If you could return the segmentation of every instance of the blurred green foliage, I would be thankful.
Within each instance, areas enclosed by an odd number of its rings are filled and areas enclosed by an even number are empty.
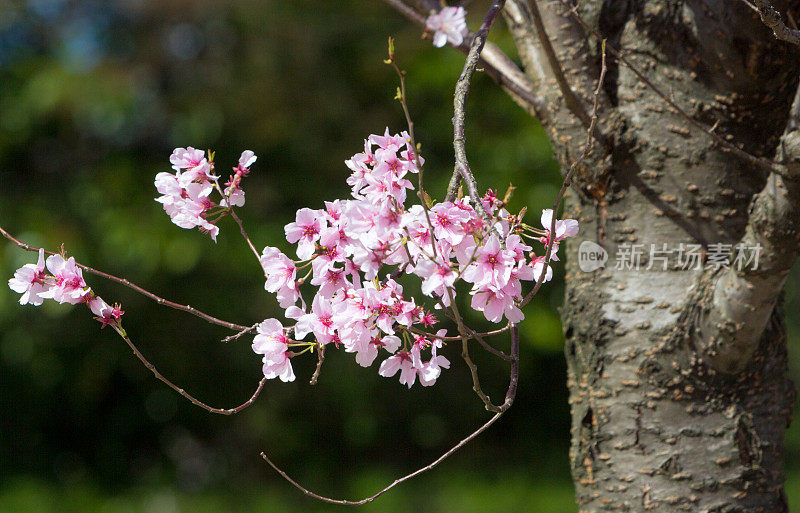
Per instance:
[[[388,36],[395,36],[399,62],[408,72],[408,97],[426,162],[427,189],[441,198],[452,166],[452,90],[464,58],[450,49],[438,50],[419,37],[420,31],[378,1],[139,1],[0,0],[0,224],[23,240],[53,249],[61,244],[81,262],[124,277],[170,299],[246,325],[281,313],[274,299],[264,292],[261,271],[228,219],[216,246],[206,235],[176,228],[154,200],[153,175],[169,169],[168,156],[176,145],[216,149],[219,169],[233,163],[243,149],[252,149],[260,157],[246,183],[247,203],[241,214],[256,245],[283,245],[283,228],[297,208],[348,195],[344,160],[360,150],[367,134],[403,130],[402,112],[393,98],[397,79],[383,61]],[[152,377],[111,330],[102,330],[83,309],[49,304],[42,308],[18,307],[14,292],[0,291],[0,478],[0,511],[16,512],[329,511],[333,509],[305,498],[266,467],[257,455],[263,449],[303,483],[327,495],[356,497],[370,494],[399,475],[426,464],[487,418],[454,347],[446,350],[455,364],[432,389],[406,388],[356,365],[349,354],[329,354],[318,387],[307,386],[314,361],[296,362],[296,383],[270,382],[255,405],[235,417],[212,416],[181,399]],[[500,423],[437,470],[395,489],[365,511],[574,511],[567,459],[569,424],[559,313],[564,287],[556,280],[528,307],[522,333],[521,387],[515,407]],[[204,401],[229,408],[247,399],[260,377],[260,362],[245,338],[227,345],[218,341],[229,332],[160,306],[126,289],[87,275],[90,285],[109,301],[123,302],[127,331],[163,373]],[[484,76],[477,75],[468,104],[467,144],[471,162],[484,187],[518,186],[511,208],[537,211],[551,204],[560,181],[543,130]],[[505,393],[507,368],[479,353],[476,357],[487,391],[496,398]],[[5,276],[34,257],[9,244],[1,244],[0,268]],[[797,469],[800,435],[794,427],[789,434],[789,468]],[[788,293],[787,310],[800,306],[795,285]],[[508,36],[498,26],[496,42],[510,48]]]

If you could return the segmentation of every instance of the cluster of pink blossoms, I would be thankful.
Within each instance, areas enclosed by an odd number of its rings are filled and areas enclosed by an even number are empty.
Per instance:
[[[245,202],[244,193],[241,187],[241,179],[249,174],[249,167],[258,159],[251,150],[246,150],[241,155],[237,167],[233,168],[234,173],[230,178],[224,191],[219,186],[218,181],[219,177],[213,174],[214,169],[213,156],[206,157],[205,152],[191,147],[176,148],[170,158],[175,173],[162,172],[156,175],[155,185],[161,196],[155,200],[161,203],[174,224],[182,228],[189,229],[197,227],[211,236],[215,242],[219,229],[215,223],[220,217],[226,213],[225,208],[231,206],[243,206]],[[217,204],[210,199],[211,194],[215,189],[223,196]]]
[[[382,349],[391,355],[380,364],[379,375],[390,377],[400,371],[400,382],[410,387],[418,380],[424,386],[432,385],[450,362],[436,351],[442,347],[445,329],[433,335],[424,330],[437,322],[430,311],[404,295],[402,286],[394,280],[395,274],[409,273],[420,277],[422,293],[434,299],[435,308],[449,307],[456,294],[455,284],[460,280],[470,284],[471,305],[490,321],[519,323],[524,317],[517,304],[522,298],[521,281],[536,281],[545,268],[544,257],[536,256],[518,233],[521,221],[504,210],[502,202],[490,191],[480,200],[487,217],[477,212],[467,197],[430,206],[416,204],[406,208],[407,191],[415,189],[406,176],[418,172],[417,161],[407,133],[391,136],[387,130],[384,135],[371,135],[365,142],[364,150],[345,162],[352,172],[347,180],[353,199],[325,202],[325,209],[299,209],[295,221],[285,226],[286,241],[296,245],[296,261],[274,247],[265,247],[261,260],[267,278],[264,289],[275,294],[287,318],[295,320],[293,328],[287,328],[274,318],[261,323],[252,348],[263,356],[265,377],[293,381],[290,346],[312,348],[332,344],[354,354],[357,364],[370,367]],[[557,249],[555,243],[578,232],[576,220],[557,221],[552,255]],[[552,211],[543,212],[544,229],[537,231],[543,243],[549,242]],[[300,286],[306,283],[314,287],[310,308],[301,295]],[[310,334],[314,342],[300,342]],[[553,273],[548,267],[546,281]],[[426,361],[423,352],[430,352]]]
[[[448,42],[455,46],[459,46],[463,43],[464,37],[468,32],[466,21],[466,10],[462,7],[445,7],[437,13],[431,14],[426,21],[426,26],[427,30],[433,31],[433,44],[437,47],[442,47]]]
[[[325,202],[325,209],[300,208],[294,221],[285,226],[286,241],[295,245],[296,261],[274,247],[265,247],[260,258],[266,277],[265,290],[275,294],[288,319],[294,320],[294,326],[286,327],[276,319],[266,319],[257,328],[252,350],[262,355],[264,376],[292,382],[295,378],[290,359],[303,352],[332,346],[354,354],[358,365],[370,367],[383,350],[389,355],[380,364],[378,374],[389,378],[400,372],[400,382],[410,388],[417,380],[424,386],[432,385],[451,362],[438,352],[446,340],[444,328],[430,334],[428,330],[438,322],[430,310],[406,295],[395,278],[405,273],[419,277],[423,294],[433,299],[434,309],[450,308],[459,280],[469,284],[472,308],[493,322],[519,323],[524,317],[518,303],[522,300],[522,282],[541,279],[550,281],[553,272],[522,238],[552,245],[551,258],[557,260],[558,242],[577,233],[577,220],[553,220],[552,210],[543,210],[541,230],[524,224],[519,216],[511,215],[492,190],[478,200],[467,197],[430,205],[405,205],[409,190],[416,188],[406,176],[418,173],[424,159],[417,155],[406,132],[392,136],[387,129],[384,135],[372,135],[365,140],[364,151],[347,160],[352,199]],[[211,163],[200,150],[179,148],[170,157],[176,173],[159,173],[155,180],[163,205],[175,224],[187,228],[198,226],[216,237],[218,230],[208,212],[224,214],[245,201],[240,183],[257,157],[245,150],[224,191],[220,188]],[[22,296],[19,303],[39,305],[47,298],[61,303],[86,304],[102,324],[120,328],[121,307],[108,305],[88,288],[74,259],[57,254],[45,259],[43,249],[36,264],[28,264],[19,269],[8,285]],[[313,296],[309,305],[299,290],[303,284],[312,287]],[[207,198],[214,188],[223,196],[219,204],[214,204]]]
[[[44,250],[40,249],[37,264],[27,264],[17,270],[13,278],[9,280],[9,288],[22,295],[19,301],[21,305],[30,304],[36,306],[42,305],[44,299],[52,299],[59,303],[77,304],[84,303],[89,307],[103,327],[110,324],[118,326],[123,312],[118,304],[112,307],[90,289],[84,281],[81,269],[77,266],[73,257],[65,260],[63,256],[59,254],[49,256],[45,263]]]

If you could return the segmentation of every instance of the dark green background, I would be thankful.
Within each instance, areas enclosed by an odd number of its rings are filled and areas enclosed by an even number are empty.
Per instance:
[[[257,246],[286,246],[282,229],[300,206],[321,207],[323,201],[347,196],[345,159],[360,151],[367,134],[405,128],[400,107],[393,99],[397,78],[383,62],[387,37],[395,35],[399,62],[407,69],[409,102],[425,157],[428,191],[441,198],[452,164],[452,91],[464,57],[450,49],[437,50],[401,17],[377,1],[110,1],[0,0],[0,225],[28,242],[53,249],[62,243],[81,262],[127,278],[163,296],[245,325],[281,314],[273,297],[263,291],[263,275],[229,219],[224,221],[217,245],[204,235],[175,227],[154,200],[153,175],[169,169],[168,156],[176,145],[215,149],[222,174],[246,148],[260,157],[246,183],[247,203],[241,214]],[[296,383],[270,382],[255,405],[233,418],[211,415],[189,404],[152,377],[111,329],[101,331],[84,308],[48,303],[39,308],[17,306],[17,295],[5,287],[0,294],[0,506],[2,512],[332,511],[340,509],[307,499],[267,468],[257,455],[263,449],[303,483],[324,494],[355,499],[372,493],[399,475],[426,464],[489,417],[474,394],[456,346],[445,348],[454,365],[433,388],[406,388],[354,363],[352,355],[330,351],[318,387],[308,386],[313,360],[295,361]],[[516,405],[496,426],[439,468],[388,493],[365,511],[574,512],[567,456],[569,426],[561,332],[557,310],[563,295],[560,266],[553,281],[526,310],[522,343],[521,385]],[[127,331],[163,373],[204,401],[229,408],[247,399],[260,377],[260,361],[245,338],[225,346],[218,340],[230,333],[182,313],[162,308],[122,287],[87,275],[90,285],[107,300],[123,302]],[[560,179],[542,130],[485,76],[477,75],[468,104],[467,151],[482,186],[505,189],[512,181],[518,188],[511,207],[529,206],[531,223],[554,199]],[[475,356],[488,392],[498,400],[505,392],[507,367],[483,354]],[[788,431],[789,501],[800,504],[800,429]],[[36,258],[4,242],[0,247],[2,276]],[[789,287],[787,310],[797,310],[796,277]],[[499,24],[492,38],[510,49],[505,29]],[[790,316],[792,341],[798,338],[797,316]],[[475,1],[469,8],[479,15],[484,3]]]

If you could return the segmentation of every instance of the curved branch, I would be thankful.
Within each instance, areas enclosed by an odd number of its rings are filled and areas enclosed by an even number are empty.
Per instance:
[[[583,152],[570,166],[565,176],[553,206],[553,212],[550,229],[550,234],[544,257],[544,267],[532,290],[526,295],[520,305],[522,307],[529,303],[539,290],[545,279],[551,258],[552,250],[555,240],[557,213],[561,202],[574,173],[584,160],[591,154],[594,144],[599,106],[599,97],[607,70],[606,55],[606,43],[603,39],[600,74],[593,94],[594,98],[593,107],[587,132],[587,137]]]
[[[153,293],[127,280],[95,269],[80,263],[75,263],[78,267],[90,273],[120,284],[125,286],[153,300],[158,304],[189,313],[198,317],[212,324],[222,326],[232,330],[241,331],[245,331],[250,329],[249,327],[222,320],[198,310],[188,305],[184,305],[173,302],[160,297]],[[0,233],[7,239],[14,243],[23,250],[34,252],[38,252],[40,248],[29,245],[15,238],[0,226]],[[44,252],[49,255],[55,255],[57,253],[46,250]]]
[[[472,77],[478,64],[479,57],[483,48],[492,25],[505,4],[505,0],[495,0],[489,9],[480,27],[473,40],[462,71],[455,88],[453,125],[454,129],[455,174],[460,174],[467,186],[471,200],[475,209],[484,219],[487,215],[479,196],[476,181],[470,170],[466,155],[464,130],[465,126],[466,102],[469,92]],[[450,187],[444,201],[454,201],[457,191],[454,187]],[[452,185],[454,180],[450,180]]]
[[[320,495],[304,487],[291,477],[268,458],[264,452],[259,453],[262,459],[274,469],[279,475],[306,495],[315,499],[328,503],[342,505],[356,506],[369,503],[398,485],[434,468],[489,428],[511,407],[515,398],[518,382],[519,356],[519,339],[517,326],[511,325],[511,349],[513,357],[509,385],[504,403],[499,407],[499,411],[486,422],[431,463],[395,480],[372,496],[359,500],[335,499]]]
[[[568,109],[581,121],[584,126],[588,128],[591,122],[590,117],[582,102],[573,91],[567,80],[560,62],[550,39],[547,34],[536,0],[526,3],[530,8],[530,13],[541,44],[555,79],[561,92]]]
[[[200,401],[172,382],[160,373],[152,363],[147,360],[130,339],[123,328],[113,325],[112,326],[122,338],[123,338],[134,354],[154,375],[154,376],[193,404],[211,413],[226,415],[230,415],[238,413],[251,405],[259,395],[266,381],[266,377],[262,378],[252,396],[246,401],[240,405],[233,408],[225,409],[212,407]]]
[[[763,23],[772,31],[776,38],[796,45],[800,45],[800,30],[788,28],[782,21],[781,14],[766,0],[752,0]]]
[[[487,42],[480,58],[480,65],[491,78],[505,90],[518,105],[542,121],[548,119],[549,115],[543,98],[534,92],[534,85],[508,56],[494,44]],[[401,0],[383,0],[411,21],[423,27],[426,27],[426,17],[416,11]],[[475,36],[471,33],[464,38],[464,43],[454,48],[467,55]]]

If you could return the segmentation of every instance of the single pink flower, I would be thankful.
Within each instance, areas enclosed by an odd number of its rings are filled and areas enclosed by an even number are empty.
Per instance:
[[[254,338],[252,346],[255,353],[264,355],[262,360],[264,376],[269,379],[278,377],[284,382],[294,381],[295,377],[291,364],[288,349],[288,339],[280,322],[276,319],[266,319],[257,328],[258,333]]]
[[[85,301],[89,292],[82,275],[82,270],[78,268],[73,257],[66,260],[58,253],[47,258],[46,263],[48,269],[55,278],[55,285],[51,287],[45,292],[38,295],[42,298],[51,298],[60,303],[78,304]]]
[[[42,305],[43,299],[40,294],[46,292],[49,287],[45,282],[46,275],[45,270],[44,249],[39,249],[39,256],[37,264],[26,264],[15,272],[14,277],[8,281],[9,287],[16,292],[22,294],[19,301],[20,305],[30,304],[36,306]]]
[[[319,239],[321,227],[320,218],[325,218],[318,213],[320,212],[307,208],[301,208],[296,215],[296,221],[285,226],[285,232],[287,241],[291,244],[298,243],[297,256],[303,260],[307,260],[314,254],[315,248],[314,242]]]
[[[464,37],[468,32],[467,26],[465,20],[466,12],[463,7],[445,7],[439,12],[428,17],[426,21],[426,26],[428,30],[434,31],[433,40],[434,47],[443,47],[448,41],[455,46],[459,46],[463,43]]]

